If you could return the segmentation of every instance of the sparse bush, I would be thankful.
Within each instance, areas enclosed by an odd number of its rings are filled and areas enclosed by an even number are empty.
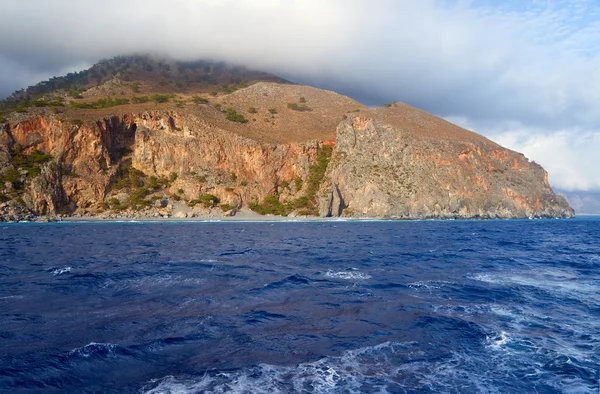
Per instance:
[[[270,214],[286,216],[289,212],[289,209],[283,204],[279,201],[279,196],[276,194],[270,194],[264,198],[262,204],[254,203],[249,203],[249,208],[255,212],[263,215]]]
[[[304,97],[300,97],[299,102],[302,103],[306,103],[306,99]]]
[[[307,189],[306,196],[313,202],[315,202],[315,197],[318,190],[321,182],[325,174],[326,170],[331,158],[332,152],[332,147],[328,145],[321,145],[318,150],[316,162],[309,167],[309,173]]]
[[[299,105],[295,103],[288,103],[287,106],[290,109],[295,111],[306,112],[312,111],[312,108],[309,107],[304,105]]]
[[[198,96],[193,96],[192,99],[193,102],[197,104],[209,104],[209,100],[205,98]]]
[[[131,88],[132,92],[137,93],[141,92],[140,91],[141,83],[139,81],[135,81],[131,83]]]
[[[249,121],[243,115],[239,114],[232,108],[227,108],[226,113],[226,119],[231,121],[234,122],[242,123],[246,123]]]
[[[269,108],[268,111],[272,114],[277,114],[277,110],[274,108]]]
[[[214,97],[217,96],[218,92],[214,91],[211,91],[209,94]]]
[[[216,206],[220,202],[219,198],[213,195],[208,193],[204,193],[197,199],[190,201],[188,205],[192,207],[197,204],[201,204],[205,207],[209,207],[211,208]]]
[[[82,109],[93,109],[108,108],[116,106],[125,105],[130,103],[129,99],[125,98],[118,98],[114,99],[109,97],[110,98],[95,100],[97,101],[87,103],[73,102],[69,105],[73,108]]]
[[[295,186],[296,191],[298,191],[302,189],[303,183],[302,179],[300,177],[296,177],[294,180]]]
[[[223,85],[222,91],[223,93],[228,94],[235,92],[238,88],[234,86],[235,87],[230,87],[226,85],[224,87]]]
[[[79,119],[73,119],[72,118],[71,123],[76,126],[81,126],[83,125],[83,121]]]
[[[155,102],[158,103],[166,103],[170,101],[170,99],[174,97],[173,95],[166,95],[158,94],[154,94],[150,96],[150,100]]]
[[[83,97],[81,93],[82,93],[86,90],[82,89],[77,89],[75,90],[69,90],[69,92],[67,93],[69,97],[71,97],[75,99],[82,99]]]
[[[257,113],[257,109],[254,107],[249,107],[248,109],[248,113],[253,113],[251,114]]]
[[[231,210],[235,208],[233,205],[226,203],[225,204],[221,204],[220,207],[223,212],[226,212]]]
[[[149,97],[147,96],[143,96],[137,97],[139,96],[135,96],[131,99],[134,104],[145,103],[150,101]]]

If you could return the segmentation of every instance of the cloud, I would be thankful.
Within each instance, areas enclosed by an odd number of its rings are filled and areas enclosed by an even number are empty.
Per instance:
[[[156,0],[89,0],[75,2],[71,0],[1,0],[3,13],[0,36],[12,38],[0,41],[0,96],[9,94],[13,89],[37,82],[43,77],[83,68],[103,58],[121,54],[149,52],[188,60],[201,58],[229,61],[276,73],[297,81],[335,90],[372,105],[398,100],[450,119],[461,119],[475,130],[525,152],[531,158],[548,167],[552,181],[562,187],[600,188],[593,166],[577,162],[572,157],[590,154],[589,161],[597,163],[588,146],[597,146],[600,120],[597,104],[600,100],[600,4],[595,0],[540,0],[529,2],[510,0],[499,2],[488,0],[242,0],[173,0],[167,3]],[[549,150],[560,155],[549,160]],[[568,170],[553,167],[558,162]]]
[[[551,183],[566,191],[583,190],[600,190],[600,177],[594,176],[600,167],[600,133],[569,131],[560,131],[549,134],[544,134],[523,130],[502,133],[494,139],[502,145],[523,153],[528,157],[533,158],[549,172],[549,179]]]

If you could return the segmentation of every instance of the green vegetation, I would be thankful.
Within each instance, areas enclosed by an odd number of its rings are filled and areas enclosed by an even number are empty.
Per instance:
[[[279,201],[279,195],[275,194],[270,194],[264,198],[262,204],[254,203],[249,203],[249,208],[255,212],[264,215],[269,214],[285,216],[289,213],[289,208]]]
[[[4,185],[6,182],[10,182],[13,186],[16,189],[20,189],[22,186],[19,181],[21,177],[20,173],[19,172],[16,168],[10,168],[1,176],[0,177],[0,184]]]
[[[176,96],[174,95],[168,95],[158,94],[154,94],[150,96],[150,100],[153,101],[157,103],[166,103],[170,101],[170,99],[174,98]]]
[[[52,156],[37,149],[27,155],[23,153],[20,145],[16,144],[11,151],[12,161],[14,168],[7,169],[0,178],[0,185],[10,181],[15,189],[20,189],[24,186],[21,182],[21,170],[26,171],[26,179],[32,179],[40,175],[42,165],[52,160]]]
[[[73,108],[82,109],[93,109],[108,108],[122,105],[129,104],[129,99],[125,98],[114,98],[116,99],[110,98],[104,99],[100,99],[92,102],[84,103],[77,102],[73,102],[69,105]]]
[[[220,202],[219,198],[213,195],[208,193],[204,193],[197,199],[192,200],[187,204],[191,207],[195,206],[197,204],[201,204],[205,207],[211,207],[209,208],[216,207],[219,202]]]
[[[309,107],[304,105],[299,105],[295,103],[288,103],[287,106],[290,109],[295,111],[306,112],[312,111],[312,108]]]
[[[64,105],[61,101],[57,100],[51,101],[40,99],[34,101],[29,105],[36,107],[64,107]]]
[[[258,112],[256,108],[254,107],[249,107],[248,109],[248,113],[254,114]]]
[[[142,172],[134,168],[127,164],[121,164],[118,169],[114,180],[112,184],[112,189],[117,190],[132,188],[137,188],[145,185],[143,180],[144,176]]]
[[[133,96],[131,100],[133,104],[135,104],[146,103],[150,101],[150,98],[147,96]]]
[[[306,103],[306,99],[304,97],[300,97],[299,102],[302,103]]]
[[[154,176],[146,177],[144,173],[132,167],[128,164],[122,164],[118,169],[115,177],[112,181],[111,186],[113,190],[127,189],[131,191],[127,201],[116,204],[110,204],[112,209],[119,211],[127,209],[138,210],[149,207],[156,198],[146,199],[147,196],[159,189],[169,187],[176,177],[170,176],[169,178],[163,177],[158,178]]]
[[[269,108],[268,110],[271,114],[275,115],[273,114],[277,114],[277,110],[274,108]]]
[[[331,158],[333,148],[329,145],[323,145],[319,147],[317,154],[316,162],[309,167],[309,172],[306,195],[311,202],[315,203],[315,197],[325,173]]]
[[[232,108],[227,108],[226,113],[226,119],[231,121],[234,122],[242,123],[246,123],[249,121],[243,115],[239,114]]]
[[[289,188],[289,182],[284,180],[284,181],[281,182],[279,186],[280,188],[285,189]]]
[[[307,184],[306,194],[292,201],[285,203],[280,202],[278,194],[272,194],[264,198],[263,203],[253,203],[249,204],[250,209],[260,214],[270,214],[286,216],[293,210],[299,210],[298,213],[302,215],[315,215],[318,213],[316,196],[331,158],[332,152],[332,147],[328,145],[323,145],[318,149],[316,160],[309,168],[308,185]],[[301,190],[302,186],[302,180],[298,176],[295,180],[296,191]],[[280,187],[286,187],[290,184],[284,186],[283,181]]]
[[[302,179],[300,177],[296,177],[294,180],[295,186],[296,191],[300,191],[302,189],[303,183]]]
[[[131,89],[133,93],[139,93],[140,91],[141,83],[139,81],[135,81],[131,83]]]
[[[243,88],[248,87],[248,84],[244,82],[241,82],[236,85],[231,86],[227,85],[224,85],[221,90],[222,90],[222,92],[226,94],[230,94],[238,90]]]
[[[211,91],[209,94],[214,97],[217,96],[218,92],[216,91]]]
[[[230,87],[226,85],[224,87],[223,85],[222,91],[223,93],[228,94],[235,92],[238,88],[234,86],[235,87]]]
[[[209,104],[209,100],[205,98],[198,96],[193,96],[192,99],[193,102],[197,104]]]
[[[69,90],[67,94],[68,94],[68,96],[73,98],[76,99],[81,99],[83,98],[82,93],[86,90],[84,89],[72,89],[74,90]]]
[[[40,166],[45,163],[51,161],[53,157],[37,149],[28,155],[23,154],[19,145],[15,145],[11,153],[13,158],[13,164],[16,168],[20,168],[27,171],[27,177],[34,178],[40,174],[41,170]]]
[[[233,205],[226,203],[225,204],[221,204],[220,207],[223,212],[226,212],[231,210],[235,208]]]
[[[71,125],[72,124],[79,127],[83,125],[83,121],[80,119],[72,119],[71,121]]]

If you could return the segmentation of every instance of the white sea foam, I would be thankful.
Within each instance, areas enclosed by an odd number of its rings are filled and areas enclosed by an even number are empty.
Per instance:
[[[422,351],[422,344],[414,342],[397,343],[387,342],[380,345],[349,351],[338,357],[326,357],[317,361],[288,366],[278,366],[266,364],[231,372],[206,373],[197,377],[180,378],[171,376],[149,382],[145,389],[148,394],[182,394],[207,392],[214,393],[349,393],[372,392],[381,393],[412,392],[454,392],[458,386],[465,392],[480,392],[495,393],[500,392],[495,383],[503,378],[496,372],[485,367],[491,360],[483,358],[475,360],[468,354],[453,353],[442,359],[426,360],[427,351]],[[497,339],[491,339],[496,345],[503,346],[508,339],[501,336]]]
[[[487,335],[486,341],[488,345],[489,346],[494,349],[498,349],[502,348],[509,342],[510,338],[509,334],[503,331],[502,331],[496,335],[488,336]]]
[[[478,274],[470,276],[472,279],[493,284],[527,286],[535,287],[546,291],[566,293],[575,292],[592,294],[597,295],[600,291],[600,282],[579,278],[572,272],[560,270],[544,270],[521,272],[513,272],[505,274]]]
[[[52,272],[54,276],[60,275],[62,274],[71,272],[72,268],[73,267],[65,267],[61,268],[57,268],[52,271]]]
[[[324,275],[330,278],[349,280],[366,280],[371,278],[371,276],[367,274],[357,271],[342,271],[336,272],[329,270]]]
[[[91,356],[96,354],[101,355],[105,355],[110,357],[114,357],[117,345],[109,343],[102,343],[90,342],[90,343],[80,348],[72,349],[69,353],[70,356],[76,356],[84,358],[88,358]]]
[[[416,281],[418,282],[413,282],[408,284],[407,286],[412,289],[416,290],[420,290],[424,289],[429,291],[439,289],[447,285],[454,285],[455,283],[454,282],[444,281]]]
[[[217,393],[273,393],[306,392],[316,393],[361,392],[361,387],[365,384],[378,388],[378,393],[389,393],[388,389],[396,384],[390,379],[393,375],[393,365],[389,363],[385,353],[394,351],[394,344],[387,342],[380,345],[346,352],[342,357],[326,357],[318,361],[291,366],[279,366],[263,364],[245,370],[208,374],[192,379],[182,379],[171,376],[158,380],[151,381],[146,393],[151,394],[181,394],[206,392]]]

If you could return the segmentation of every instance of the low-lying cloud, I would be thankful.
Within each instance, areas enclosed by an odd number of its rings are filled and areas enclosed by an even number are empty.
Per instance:
[[[600,98],[600,5],[594,0],[550,0],[527,2],[511,0],[492,6],[489,1],[447,0],[329,0],[325,2],[314,0],[173,0],[168,3],[156,0],[89,0],[77,2],[69,0],[1,0],[3,18],[0,33],[5,39],[0,42],[0,96],[6,96],[13,90],[72,69],[81,69],[103,58],[132,53],[153,53],[185,60],[204,59],[223,60],[273,72],[296,81],[333,89],[371,105],[398,100],[450,119],[462,119],[462,124],[523,153],[548,168],[553,184],[565,189],[600,189],[600,178],[596,174],[598,160],[594,153],[600,151],[600,112],[596,109]]]

